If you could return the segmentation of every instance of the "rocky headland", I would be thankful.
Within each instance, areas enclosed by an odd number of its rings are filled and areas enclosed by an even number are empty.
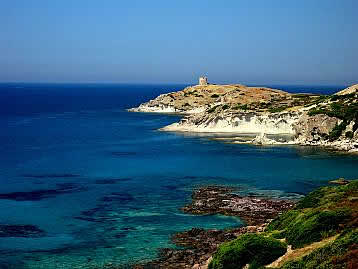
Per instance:
[[[182,114],[183,118],[178,122],[160,129],[164,131],[187,132],[201,132],[247,134],[256,134],[255,139],[249,139],[244,143],[262,144],[290,144],[324,146],[339,150],[351,152],[358,152],[358,83],[331,96],[312,94],[294,94],[275,89],[263,87],[249,87],[239,84],[231,85],[200,85],[188,87],[180,91],[160,95],[156,98],[135,108],[128,111],[139,112],[173,113]],[[281,141],[267,136],[281,134],[289,135],[293,137],[288,141]],[[236,143],[242,143],[241,139],[230,141]]]

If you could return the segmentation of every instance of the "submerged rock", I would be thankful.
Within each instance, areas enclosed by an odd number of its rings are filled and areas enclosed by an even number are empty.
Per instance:
[[[19,237],[30,238],[28,237],[34,238],[41,237],[45,236],[46,233],[42,230],[36,226],[32,225],[16,225],[4,224],[0,224],[0,237]]]
[[[62,174],[25,174],[21,175],[24,177],[33,178],[68,178],[79,177],[79,175],[77,174],[73,174],[66,173]]]
[[[87,188],[82,186],[80,186],[75,183],[59,183],[61,184],[57,184],[58,189],[44,189],[36,190],[25,192],[19,192],[1,193],[0,195],[0,199],[12,200],[19,201],[38,201],[43,199],[52,198],[58,195],[63,194],[70,193],[87,190]]]
[[[257,197],[242,197],[234,193],[233,194],[234,188],[215,186],[207,186],[195,190],[192,196],[192,203],[182,208],[183,212],[194,214],[221,214],[241,217],[248,225],[259,225],[265,223],[269,219],[273,219],[281,212],[289,209],[293,207],[295,203],[291,200],[285,200]]]
[[[329,181],[330,184],[345,185],[349,184],[351,181],[349,180],[347,180],[343,178],[339,178],[339,179]]]
[[[98,179],[94,181],[96,182],[93,183],[101,185],[102,184],[115,184],[120,182],[129,181],[133,179],[131,178],[106,178],[102,179]]]
[[[98,179],[100,180],[96,180],[95,183],[95,184],[104,185],[111,184],[115,184],[118,182],[114,179]]]

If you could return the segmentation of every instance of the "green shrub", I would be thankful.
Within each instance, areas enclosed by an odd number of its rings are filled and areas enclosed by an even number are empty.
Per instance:
[[[330,141],[333,141],[337,139],[341,136],[343,131],[347,128],[345,127],[349,124],[345,121],[344,121],[339,124],[336,124],[336,125],[330,132],[328,136]]]
[[[309,94],[299,93],[297,94],[292,95],[293,98],[305,98],[303,99],[308,98],[311,96]]]
[[[299,209],[310,208],[314,208],[320,206],[320,200],[324,197],[326,193],[326,189],[324,188],[320,188],[308,194],[297,203],[296,208]]]
[[[354,134],[353,133],[352,131],[348,131],[345,133],[345,137],[349,139],[352,139]]]
[[[216,105],[218,106],[215,106],[211,108],[206,112],[211,113],[212,113],[221,105]]]
[[[215,94],[211,95],[211,98],[218,98],[220,96],[218,94]]]
[[[339,209],[328,211],[312,210],[305,214],[300,215],[287,227],[286,232],[286,241],[290,244],[295,248],[303,247],[304,245],[319,241],[325,237],[336,234],[340,224],[349,218],[350,214],[349,210]]]
[[[234,107],[234,109],[243,110],[248,110],[249,108],[247,104],[242,105],[240,104],[236,104],[238,105]]]
[[[323,187],[309,194],[299,202],[295,208],[285,212],[270,223],[261,235],[251,234],[244,235],[233,241],[221,245],[213,256],[213,260],[209,268],[214,269],[222,269],[241,268],[246,264],[250,264],[249,268],[254,269],[262,268],[262,266],[268,264],[283,254],[279,255],[279,247],[273,247],[269,244],[280,242],[273,238],[286,238],[286,242],[296,248],[300,248],[312,243],[334,235],[339,235],[335,240],[329,243],[298,260],[292,261],[285,264],[281,268],[287,269],[300,268],[355,268],[354,265],[358,264],[358,235],[357,204],[354,198],[358,196],[358,180],[353,180],[349,184],[340,186],[331,186]]]
[[[327,114],[328,112],[328,111],[321,108],[314,108],[308,111],[308,113],[309,116],[312,116],[320,114]]]
[[[275,238],[276,239],[284,239],[286,236],[286,231],[284,230],[278,231],[276,230],[272,232],[271,237]]]
[[[339,187],[340,192],[343,192],[346,197],[347,195],[347,191],[348,193],[351,192],[358,192],[358,180],[354,180],[349,183],[349,184],[342,186]]]
[[[281,106],[279,107],[271,108],[270,107],[269,112],[274,113],[276,113],[284,111],[287,107],[288,106]]]
[[[331,97],[331,101],[334,101],[344,99],[353,98],[355,97],[355,93],[350,93],[352,94],[338,95],[334,95]]]
[[[353,126],[353,132],[355,132],[358,128],[358,117],[356,117],[355,120],[355,122]]]
[[[277,240],[270,237],[264,237],[263,235],[253,234],[243,234],[239,238],[221,245],[213,256],[213,259],[209,265],[208,269],[233,269],[242,268],[246,264],[251,264],[250,268],[254,269],[270,263],[275,260],[286,252],[287,245]]]
[[[352,210],[349,205],[344,202],[351,193],[357,192],[358,186],[358,181],[354,181],[345,186],[329,187],[324,187],[310,193],[305,197],[299,201],[294,210],[290,210],[284,213],[271,222],[266,229],[266,231],[271,233],[271,236],[279,238],[285,235],[287,242],[297,248],[320,240],[324,238],[338,233],[340,229],[340,225],[348,222],[348,220],[355,217],[351,214]]]
[[[351,94],[339,96],[337,95],[330,97],[331,101],[336,101],[328,106],[313,108],[307,114],[311,116],[319,114],[324,114],[330,117],[336,117],[342,120],[348,124],[353,120],[358,121],[358,103],[355,102],[356,98],[357,98],[355,93]],[[353,133],[358,127],[358,123],[353,130]],[[327,101],[324,99],[318,98],[319,101]],[[319,105],[319,102],[315,104]]]
[[[222,109],[225,110],[229,108],[230,108],[230,106],[226,104],[224,105],[223,105]]]
[[[358,240],[358,233],[357,229],[353,230],[348,230],[344,232],[333,242],[323,247],[319,248],[315,250],[311,253],[296,261],[291,261],[284,264],[280,269],[290,269],[307,268],[311,269],[336,268],[353,268],[354,264],[357,264],[357,255],[354,260],[348,255],[352,248],[356,248]]]
[[[291,210],[287,211],[275,219],[270,223],[266,229],[267,231],[282,230],[286,229],[297,217],[300,213],[300,211],[296,210]]]

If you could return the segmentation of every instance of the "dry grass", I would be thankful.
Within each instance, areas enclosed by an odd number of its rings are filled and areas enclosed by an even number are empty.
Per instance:
[[[298,249],[292,250],[290,245],[289,247],[288,245],[288,250],[285,255],[282,256],[272,263],[266,266],[266,267],[273,268],[278,268],[282,266],[285,263],[289,261],[298,260],[303,257],[309,254],[315,250],[324,246],[331,242],[333,242],[338,236],[339,235],[335,235],[335,236],[327,238],[321,241],[313,243],[305,247]]]

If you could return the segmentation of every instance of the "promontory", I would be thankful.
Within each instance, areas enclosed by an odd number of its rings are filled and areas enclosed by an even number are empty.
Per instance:
[[[231,139],[232,143],[243,143],[239,136],[250,134],[252,139],[243,140],[245,143],[266,144],[291,144],[324,146],[350,152],[358,152],[358,84],[342,90],[332,95],[289,93],[281,90],[264,87],[250,87],[239,84],[222,85],[210,84],[205,81],[200,80],[201,84],[187,87],[182,90],[161,95],[154,99],[142,104],[138,107],[129,109],[134,112],[171,113],[182,114],[183,118],[178,122],[160,129],[164,131],[191,132],[229,133],[238,135],[237,140]],[[285,135],[284,140],[281,135]]]

